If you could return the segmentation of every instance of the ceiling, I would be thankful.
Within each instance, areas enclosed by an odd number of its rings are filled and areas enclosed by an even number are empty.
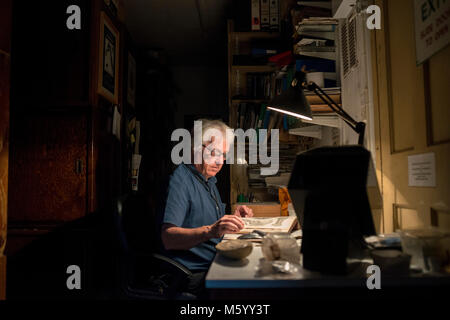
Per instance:
[[[227,8],[232,0],[125,0],[126,25],[136,44],[140,47],[165,49],[173,61],[185,61],[180,64],[187,64],[187,60],[211,60],[215,60],[219,57],[226,57],[227,48],[226,25]]]

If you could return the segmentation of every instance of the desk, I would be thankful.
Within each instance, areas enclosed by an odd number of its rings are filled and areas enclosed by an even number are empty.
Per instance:
[[[295,274],[287,276],[283,275],[264,275],[258,272],[258,265],[264,260],[260,245],[254,245],[252,252],[245,260],[230,260],[220,255],[216,256],[207,274],[205,285],[213,299],[263,298],[278,299],[297,297],[302,293],[307,294],[313,293],[323,297],[325,291],[332,295],[346,289],[348,293],[354,294],[360,297],[361,292],[375,292],[386,293],[387,290],[369,290],[366,285],[367,277],[366,268],[373,263],[371,259],[349,261],[349,268],[350,272],[346,275],[326,275],[304,269],[300,266]],[[409,276],[394,278],[381,278],[381,289],[393,289],[389,292],[395,296],[406,290],[411,294],[415,294],[411,288],[421,288],[416,293],[425,295],[428,288],[435,291],[436,287],[445,288],[450,288],[450,275],[443,275],[435,276],[419,273],[413,273]]]

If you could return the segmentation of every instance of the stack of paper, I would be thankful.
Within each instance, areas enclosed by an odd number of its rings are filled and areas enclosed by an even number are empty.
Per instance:
[[[336,60],[335,47],[335,31],[337,24],[337,20],[330,18],[323,18],[313,17],[311,18],[303,19],[296,27],[297,35],[301,37],[301,39],[294,47],[295,54],[316,57],[333,60]]]

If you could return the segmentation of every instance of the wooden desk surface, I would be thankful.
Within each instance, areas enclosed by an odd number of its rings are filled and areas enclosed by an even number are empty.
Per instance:
[[[206,276],[206,289],[234,289],[277,288],[335,288],[344,287],[367,288],[366,282],[367,278],[367,267],[374,262],[370,259],[350,262],[352,265],[350,273],[342,276],[338,275],[325,275],[318,272],[314,272],[304,269],[300,265],[296,273],[291,275],[273,274],[262,274],[258,269],[259,264],[263,261],[263,255],[259,244],[255,244],[251,253],[245,260],[231,260],[217,254]],[[450,286],[450,275],[440,275],[440,276],[418,273],[406,277],[390,278],[382,278],[382,286],[426,286],[443,285]]]
[[[297,271],[293,274],[286,275],[282,274],[270,274],[259,271],[258,267],[264,260],[260,245],[255,243],[252,252],[245,260],[231,260],[217,254],[206,276],[206,288],[276,288],[299,287],[337,286],[342,285],[343,279],[347,285],[349,280],[353,281],[353,285],[365,285],[364,275],[356,276],[354,274],[345,277],[325,276],[317,272],[310,271],[298,266]]]

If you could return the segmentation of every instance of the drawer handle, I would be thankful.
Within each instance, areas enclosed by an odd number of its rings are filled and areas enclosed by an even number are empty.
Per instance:
[[[81,175],[83,172],[83,160],[81,159],[77,159],[75,162],[75,170],[76,174]]]

